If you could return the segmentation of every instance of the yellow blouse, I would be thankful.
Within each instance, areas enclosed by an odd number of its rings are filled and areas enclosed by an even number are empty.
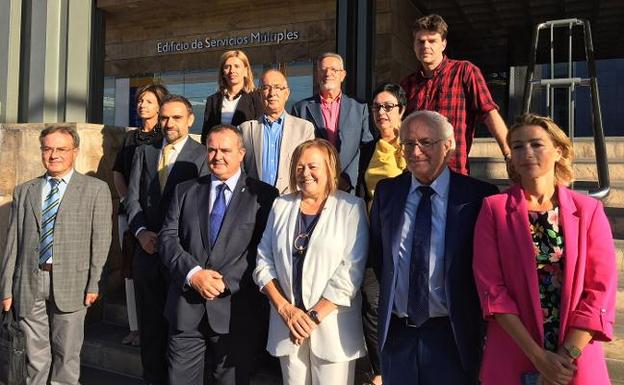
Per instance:
[[[381,139],[376,143],[375,150],[370,161],[367,169],[365,173],[365,181],[368,194],[372,198],[377,184],[380,180],[393,177],[401,174],[406,166],[406,162],[401,153],[399,138],[393,144]]]

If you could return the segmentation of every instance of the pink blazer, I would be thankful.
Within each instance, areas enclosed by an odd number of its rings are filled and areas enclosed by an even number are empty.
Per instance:
[[[543,345],[543,316],[540,303],[534,250],[529,228],[527,205],[521,185],[515,185],[508,190],[485,199],[476,223],[474,245],[473,269],[484,317],[489,320],[480,377],[483,385],[520,385],[520,373],[537,371],[512,338],[490,317],[495,313],[516,313],[536,342]],[[613,334],[617,280],[614,245],[611,229],[601,203],[594,199],[559,186],[557,190],[564,245],[564,273],[561,306],[561,322],[559,343],[563,342],[568,330],[572,327],[594,331],[594,339],[585,349],[577,362],[577,370],[571,385],[595,385],[610,384],[606,367],[601,341],[610,341]]]

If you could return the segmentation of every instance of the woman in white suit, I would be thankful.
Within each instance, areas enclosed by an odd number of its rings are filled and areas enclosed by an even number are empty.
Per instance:
[[[355,359],[366,354],[362,328],[360,287],[364,272],[368,245],[368,230],[365,205],[361,199],[337,189],[340,166],[337,152],[327,140],[315,139],[300,144],[294,151],[291,163],[290,189],[297,192],[278,198],[273,205],[263,237],[258,248],[257,266],[254,272],[254,280],[272,303],[267,350],[271,354],[280,358],[284,385],[352,385],[354,381]]]

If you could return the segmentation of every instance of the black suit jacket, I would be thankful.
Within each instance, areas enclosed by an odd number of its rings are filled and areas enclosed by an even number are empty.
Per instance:
[[[175,186],[181,182],[196,178],[208,174],[208,168],[206,162],[206,148],[189,137],[170,172],[164,189],[161,193],[157,169],[163,141],[142,146],[137,148],[133,159],[126,201],[126,206],[130,228],[134,235],[139,228],[144,227],[148,230],[155,232],[160,230],[165,214]]]
[[[468,371],[477,371],[483,342],[483,323],[472,271],[472,259],[474,226],[484,197],[498,193],[497,186],[451,171],[448,200],[445,236],[445,285],[449,315],[452,324],[454,337],[464,369]],[[406,172],[397,177],[380,181],[376,187],[370,218],[370,260],[380,281],[380,289],[378,313],[378,327],[379,347],[382,351],[387,335],[394,302],[394,292],[397,273],[396,268],[403,215],[412,177],[412,173]]]
[[[209,241],[209,203],[211,179],[209,175],[179,185],[173,195],[163,227],[159,235],[159,254],[170,275],[170,283],[165,311],[165,315],[174,330],[193,330],[197,328],[205,313],[210,327],[216,333],[224,334],[229,333],[231,315],[244,312],[248,315],[250,309],[256,308],[259,300],[258,291],[251,278],[251,273],[255,267],[257,246],[262,236],[273,200],[278,196],[278,191],[270,185],[249,177],[242,173],[227,209],[218,238],[212,248]],[[214,270],[223,275],[227,290],[218,298],[208,301],[204,299],[193,289],[186,285],[186,274],[196,266]]]
[[[255,91],[250,93],[242,93],[242,94],[232,118],[231,124],[237,126],[246,121],[255,119],[263,114],[263,106],[260,94]],[[206,103],[201,138],[201,143],[205,144],[208,132],[213,126],[221,123],[221,108],[224,95],[220,90],[218,92],[208,97]]]

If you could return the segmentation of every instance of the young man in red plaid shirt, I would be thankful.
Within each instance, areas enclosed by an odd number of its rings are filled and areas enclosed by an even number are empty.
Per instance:
[[[406,92],[408,100],[407,114],[417,110],[429,110],[436,111],[448,118],[455,130],[456,148],[449,161],[449,167],[454,171],[465,174],[469,174],[468,154],[471,147],[477,122],[483,121],[499,145],[506,161],[509,157],[510,151],[505,141],[507,128],[498,111],[498,107],[493,100],[480,70],[473,64],[467,61],[451,60],[444,55],[448,26],[441,16],[434,14],[417,19],[414,23],[412,29],[414,40],[413,47],[417,58],[420,63],[419,69],[404,79],[400,84]]]

